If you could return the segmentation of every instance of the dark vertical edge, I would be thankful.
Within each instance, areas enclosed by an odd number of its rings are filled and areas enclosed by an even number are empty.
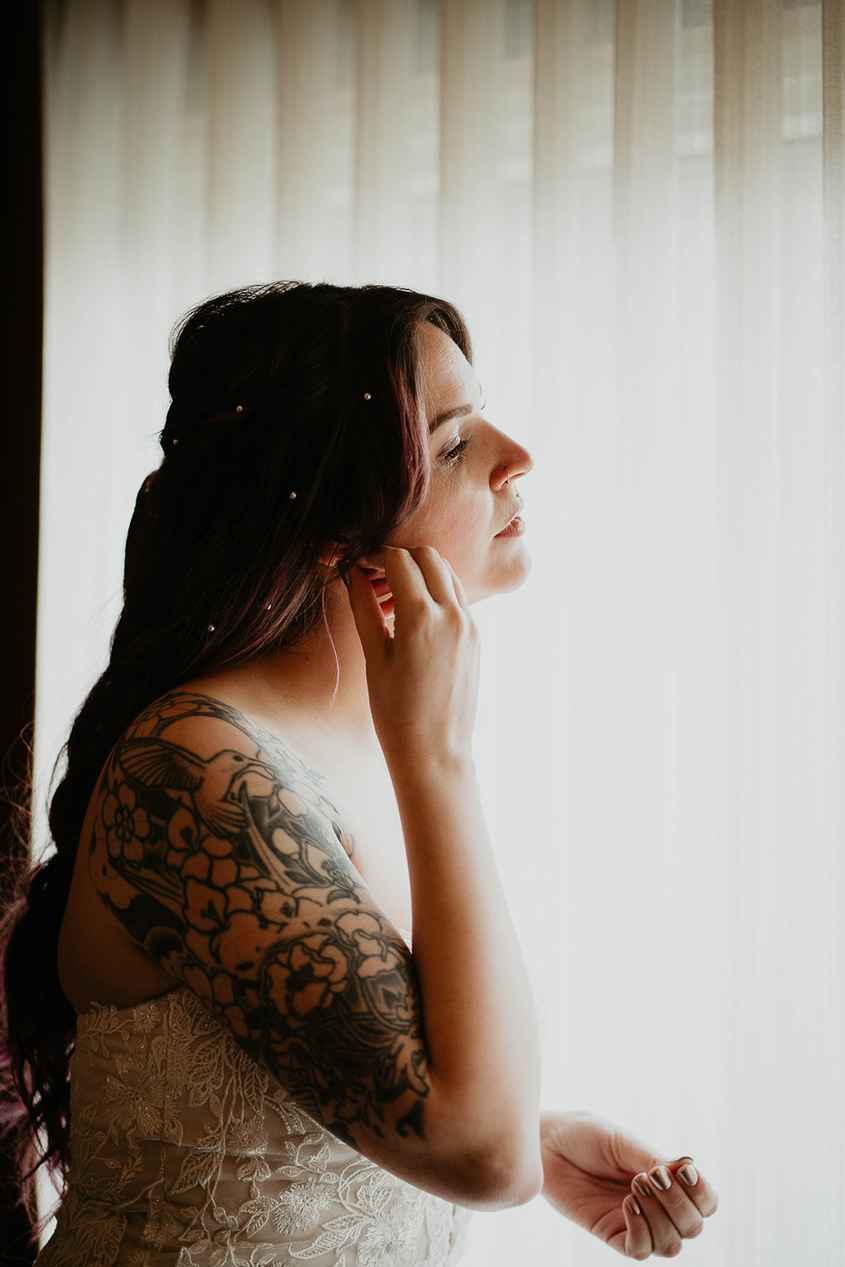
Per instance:
[[[34,717],[43,321],[43,232],[40,51],[41,11],[39,0],[8,0],[0,6],[0,45],[2,56],[0,124],[2,128],[6,191],[2,200],[2,335],[0,339],[0,522],[2,669],[0,676],[0,753],[3,793],[0,803],[0,897],[4,904],[28,850],[27,832],[20,836],[21,810],[28,811],[31,791],[28,776]],[[0,1146],[0,1261],[4,1267],[34,1262],[29,1222],[15,1199],[12,1162],[7,1144]]]

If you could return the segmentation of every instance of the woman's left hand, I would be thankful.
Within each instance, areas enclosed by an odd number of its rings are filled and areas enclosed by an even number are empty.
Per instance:
[[[718,1203],[714,1190],[688,1157],[669,1161],[611,1123],[590,1114],[552,1112],[541,1115],[541,1146],[544,1174],[543,1194],[554,1208],[628,1258],[643,1260],[653,1254],[670,1258],[680,1252],[683,1240],[700,1235],[704,1220],[715,1212]]]

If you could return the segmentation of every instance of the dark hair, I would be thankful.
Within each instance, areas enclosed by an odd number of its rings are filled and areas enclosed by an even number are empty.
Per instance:
[[[23,1190],[43,1162],[63,1184],[68,1166],[69,1060],[75,1036],[75,1013],[60,989],[57,968],[58,937],[86,809],[98,775],[120,734],[147,704],[185,680],[301,638],[324,617],[324,589],[329,572],[318,560],[327,547],[339,543],[341,572],[388,537],[423,499],[428,485],[427,450],[420,401],[418,326],[425,320],[444,330],[470,358],[469,336],[459,312],[447,302],[408,290],[377,286],[357,288],[284,282],[233,291],[203,302],[188,315],[174,335],[169,383],[172,400],[161,436],[164,459],[139,492],[127,539],[123,610],[114,633],[109,665],[82,705],[67,741],[65,773],[52,799],[49,821],[56,852],[27,876],[23,894],[4,921],[5,1032],[3,1118],[16,1137]]]

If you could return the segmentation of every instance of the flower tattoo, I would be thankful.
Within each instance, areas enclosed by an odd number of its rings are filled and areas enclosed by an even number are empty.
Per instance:
[[[150,707],[120,740],[106,766],[99,791],[98,816],[91,838],[92,872],[102,897],[135,939],[196,995],[245,1050],[285,1084],[292,1095],[347,1143],[411,1130],[424,1139],[424,1106],[429,1084],[418,986],[410,951],[374,901],[350,860],[346,833],[317,776],[289,753],[279,741],[218,700],[187,692],[173,692]]]

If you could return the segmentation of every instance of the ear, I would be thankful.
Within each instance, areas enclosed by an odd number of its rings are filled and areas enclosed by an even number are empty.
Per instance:
[[[344,547],[339,543],[328,543],[318,557],[321,564],[328,568],[336,568],[344,556]]]

